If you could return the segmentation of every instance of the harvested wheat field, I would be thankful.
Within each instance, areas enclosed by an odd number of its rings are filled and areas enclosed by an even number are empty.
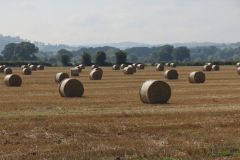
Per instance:
[[[6,87],[3,81],[5,75],[0,73],[0,86],[1,90],[0,95],[0,159],[94,159],[121,160],[130,159],[137,160],[152,159],[173,160],[180,159],[184,160],[217,159],[240,159],[240,76],[236,73],[236,66],[221,66],[221,70],[206,72],[206,81],[202,84],[195,84],[189,83],[188,78],[190,72],[203,70],[201,66],[197,67],[176,67],[179,74],[179,80],[166,80],[163,72],[155,71],[155,67],[147,67],[132,75],[124,75],[122,71],[114,71],[111,67],[103,69],[104,73],[101,81],[93,81],[89,80],[90,67],[85,68],[76,79],[80,80],[84,86],[84,95],[80,98],[64,98],[60,96],[55,78],[56,73],[63,72],[69,73],[69,68],[46,68],[42,71],[34,71],[31,76],[22,75],[21,68],[12,68],[14,74],[21,75],[22,81],[21,87]],[[169,104],[152,105],[142,103],[139,96],[139,89],[143,82],[150,79],[166,81],[171,87],[172,94]]]

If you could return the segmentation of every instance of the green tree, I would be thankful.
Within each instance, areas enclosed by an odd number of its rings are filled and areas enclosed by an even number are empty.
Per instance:
[[[106,53],[102,51],[98,51],[96,54],[96,60],[95,58],[96,64],[100,65],[104,65],[105,63],[106,57]]]
[[[35,45],[35,44],[28,42],[22,42],[20,43],[13,43],[7,44],[2,52],[3,56],[5,60],[35,60],[37,59],[35,55],[39,50]]]
[[[81,55],[82,59],[82,63],[87,66],[93,65],[92,64],[91,59],[91,55],[85,52]]]
[[[68,66],[70,61],[70,56],[66,54],[62,54],[61,57],[61,62],[64,66]]]
[[[178,47],[174,49],[173,53],[173,57],[175,61],[190,61],[191,57],[190,59],[190,50],[186,47]]]
[[[161,47],[160,46],[159,57],[159,61],[167,61],[165,62],[169,61],[172,61],[173,60],[173,56],[172,56],[174,48],[173,46],[169,45],[165,45]]]
[[[125,64],[126,62],[127,56],[126,52],[121,51],[117,51],[115,54],[116,58],[116,64]]]

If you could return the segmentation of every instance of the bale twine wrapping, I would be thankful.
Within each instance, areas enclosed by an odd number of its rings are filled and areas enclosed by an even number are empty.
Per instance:
[[[38,65],[37,68],[37,70],[44,70],[44,65]]]
[[[70,70],[71,76],[79,76],[79,69],[77,68],[71,68]]]
[[[24,68],[22,71],[23,75],[31,75],[32,74],[32,70],[29,68]]]
[[[56,83],[60,83],[65,79],[69,78],[69,75],[67,73],[59,72],[61,73],[57,73],[55,77],[55,81]]]
[[[85,65],[81,64],[79,66],[81,69],[85,69]]]
[[[137,67],[139,70],[142,70],[146,67],[142,64],[138,64]]]
[[[240,67],[237,68],[237,72],[240,76]]]
[[[171,70],[169,70],[165,71],[164,76],[165,74],[165,78],[170,80],[177,79],[178,79],[178,75],[179,76],[177,71],[173,69]]]
[[[7,68],[4,69],[4,74],[9,75],[7,74],[12,74],[12,69],[7,67]]]
[[[164,65],[162,64],[158,64],[156,67],[156,71],[164,71]]]
[[[30,65],[30,69],[33,71],[36,71],[37,70],[37,66],[35,65]]]
[[[92,69],[97,68],[98,68],[100,67],[96,64],[95,64],[91,66]]]
[[[140,88],[139,92],[140,98],[143,103],[154,104],[163,104],[168,102],[171,96],[171,89],[169,85],[166,82],[154,80],[147,80],[149,81],[145,81]]]
[[[3,73],[5,68],[7,68],[3,65],[1,65],[0,68],[0,73]]]
[[[212,70],[215,71],[219,71],[220,70],[220,66],[218,65],[212,65]]]
[[[176,64],[174,63],[170,63],[170,65],[172,68],[176,68]]]
[[[125,64],[121,64],[120,69],[123,69],[128,66]]]
[[[211,71],[212,70],[212,66],[210,65],[204,65],[203,67],[203,71]]]
[[[13,87],[20,87],[22,83],[22,80],[20,76],[15,74],[9,74],[11,75],[6,75],[4,78],[4,82],[6,86]]]
[[[116,65],[113,65],[112,69],[115,70],[120,70],[120,66],[118,64],[114,64]]]
[[[59,92],[62,97],[82,97],[83,93],[84,93],[84,89],[83,85],[79,80],[71,78],[66,78],[68,79],[63,80],[61,84],[59,86]]]
[[[239,61],[236,65],[236,67],[240,67],[240,63]]]
[[[206,78],[204,73],[200,71],[195,71],[197,72],[191,72],[189,75],[189,82],[192,83],[204,83],[206,79]]]
[[[134,70],[133,67],[126,67],[123,69],[123,73],[127,75],[131,75],[134,74]]]
[[[102,79],[103,71],[101,68],[96,68],[91,71],[89,76],[90,80],[101,80]]]

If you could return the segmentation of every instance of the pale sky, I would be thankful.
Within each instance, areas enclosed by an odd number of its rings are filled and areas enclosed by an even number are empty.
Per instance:
[[[93,44],[129,41],[140,42],[151,44],[158,44],[178,42],[202,42],[206,41],[211,42],[235,42],[240,41],[240,0],[0,0],[0,34],[6,35],[19,36],[25,39],[50,43],[59,43],[79,45],[84,44]]]

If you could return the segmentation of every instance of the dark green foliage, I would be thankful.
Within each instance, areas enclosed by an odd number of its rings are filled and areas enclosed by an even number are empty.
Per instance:
[[[127,56],[126,52],[122,51],[119,51],[115,53],[116,59],[116,64],[125,64],[126,62]]]
[[[173,53],[173,57],[174,61],[190,61],[190,50],[186,47],[178,47],[174,49]]]
[[[82,64],[86,65],[84,66],[88,66],[92,65],[91,59],[91,55],[85,52],[81,55],[82,59]]]
[[[96,59],[95,60],[96,64],[100,65],[104,65],[105,63],[106,57],[106,53],[102,51],[98,51],[96,54]]]

